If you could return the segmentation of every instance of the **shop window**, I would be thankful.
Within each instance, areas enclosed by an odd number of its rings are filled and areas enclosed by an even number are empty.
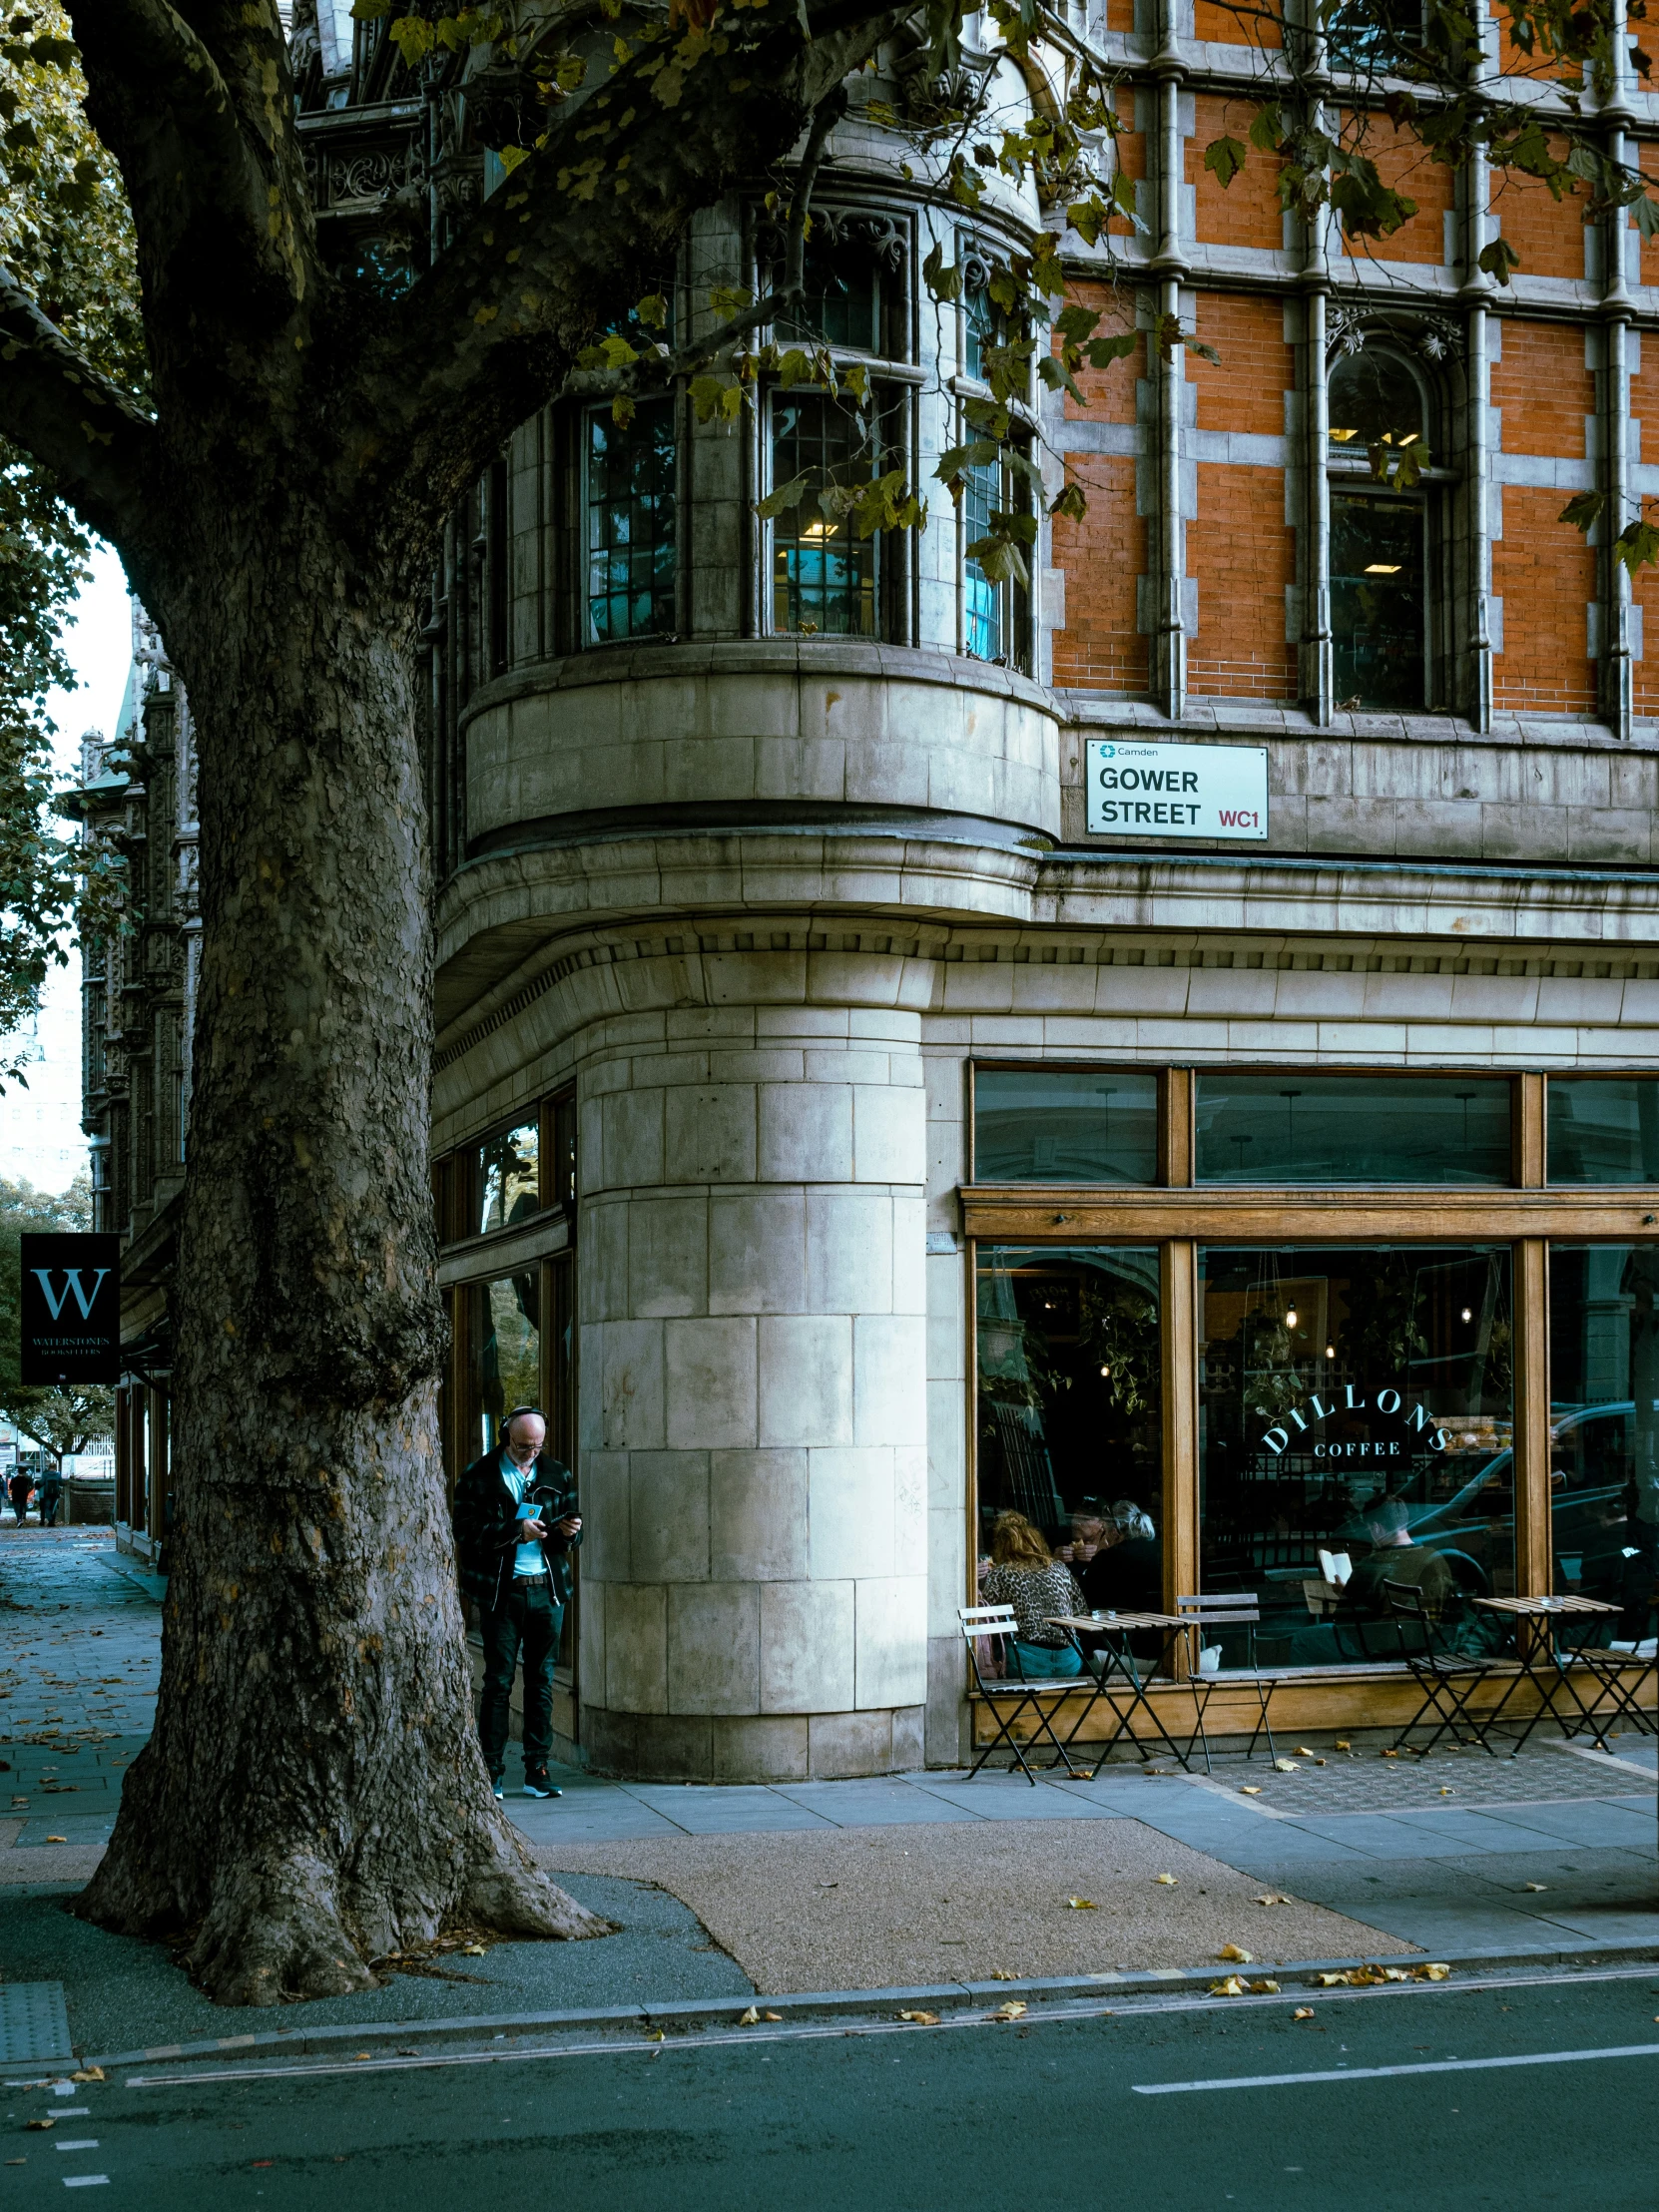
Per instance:
[[[1618,1078],[1550,1078],[1547,1088],[1547,1176],[1551,1184],[1659,1184],[1659,1078],[1637,1076]]]
[[[473,1216],[467,1234],[483,1234],[502,1229],[541,1211],[540,1170],[540,1120],[534,1117],[485,1139],[476,1150],[476,1169],[473,1185]]]
[[[675,416],[672,399],[641,402],[630,425],[618,426],[608,409],[590,411],[584,419],[584,465],[585,643],[598,646],[675,631],[677,541]]]
[[[850,406],[826,393],[776,392],[772,400],[772,482],[778,488],[806,478],[805,497],[772,521],[773,627],[779,633],[873,637],[877,632],[881,534],[859,536],[851,513],[824,512],[819,495],[825,489],[852,492],[882,470],[876,426]]]
[[[964,654],[980,660],[1029,670],[1029,583],[1017,574],[994,582],[966,549],[991,534],[997,513],[1029,513],[1029,502],[1023,484],[1018,484],[1000,458],[970,465],[965,472],[958,518],[962,547],[962,637]]]
[[[548,1111],[551,1123],[549,1168],[550,1175],[546,1202],[574,1218],[578,1192],[577,1092],[572,1088],[559,1094],[552,1100]]]
[[[541,1403],[541,1271],[538,1264],[520,1273],[468,1286],[463,1293],[464,1313],[466,1429],[462,1439],[462,1463],[501,1446],[503,1416],[513,1405]]]
[[[1161,1348],[1158,1257],[1155,1247],[1028,1248],[981,1245],[977,1265],[977,1491],[982,1555],[998,1512],[1020,1512],[1055,1548],[1092,1550],[1115,1506],[1132,1502],[1154,1526],[1150,1542],[1161,1540]],[[1150,1583],[1161,1572],[1146,1554],[1140,1559]],[[1081,1580],[1086,1559],[1072,1561]]]
[[[902,352],[902,248],[897,233],[884,219],[847,218],[826,210],[815,214],[815,228],[804,253],[804,296],[780,314],[775,332],[781,344],[800,342],[827,344],[832,348],[895,357]],[[781,281],[784,264],[779,257],[770,263],[769,281]]]
[[[1330,595],[1335,696],[1342,705],[1365,711],[1420,711],[1428,702],[1428,496],[1426,488],[1390,493],[1376,478],[1379,462],[1397,478],[1397,455],[1415,449],[1427,464],[1428,394],[1416,368],[1401,351],[1375,342],[1340,356],[1330,371],[1329,405],[1332,475],[1330,498]]]
[[[1504,1185],[1511,1181],[1510,1084],[1506,1078],[1313,1074],[1290,1070],[1268,1074],[1201,1073],[1196,1080],[1197,1180],[1202,1183]]]
[[[1618,1605],[1622,1615],[1605,1623],[1604,1640],[1638,1643],[1652,1635],[1659,1545],[1659,1249],[1651,1245],[1555,1246],[1550,1252],[1550,1493],[1554,1591]]]
[[[1422,0],[1337,0],[1335,5],[1321,11],[1332,65],[1366,76],[1405,70],[1415,73],[1412,56],[1420,50],[1424,30]]]
[[[1261,1603],[1261,1627],[1222,1635],[1218,1665],[1335,1665],[1398,1659],[1402,1648],[1382,1583],[1389,1578],[1417,1587],[1454,1644],[1475,1654],[1495,1647],[1475,1597],[1514,1593],[1513,1333],[1509,1247],[1201,1248],[1199,1252],[1199,1501],[1202,1587],[1209,1592],[1256,1591]]]
[[[973,1075],[973,1181],[979,1183],[1001,1182],[1151,1184],[1157,1180],[1158,1128],[1158,1079],[1154,1073],[1111,1069],[1057,1070],[976,1068]]]

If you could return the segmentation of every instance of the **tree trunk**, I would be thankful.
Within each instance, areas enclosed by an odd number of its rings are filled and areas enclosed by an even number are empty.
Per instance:
[[[203,932],[184,1222],[176,1291],[176,1503],[156,1732],[129,1772],[111,1848],[77,1910],[106,1928],[189,1939],[189,1970],[216,2000],[262,2004],[372,1986],[371,1960],[462,1924],[520,1936],[587,1936],[608,1931],[538,1873],[492,1795],[476,1736],[435,1417],[435,1379],[443,1348],[428,1167],[431,965],[425,811],[411,709],[412,561],[353,550],[338,517],[310,510],[259,521],[260,539],[197,549],[179,568],[224,588],[153,607],[191,697],[199,754]],[[259,502],[225,500],[226,514],[257,515]]]

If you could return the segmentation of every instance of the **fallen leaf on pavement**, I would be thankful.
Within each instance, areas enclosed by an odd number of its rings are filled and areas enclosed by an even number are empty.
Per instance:
[[[1235,1943],[1229,1942],[1218,1951],[1217,1957],[1224,1961],[1238,1963],[1253,1963],[1253,1954]]]
[[[1297,1762],[1282,1758],[1274,1761],[1275,1771],[1286,1773],[1293,1773],[1301,1770]]]
[[[50,1835],[44,1840],[49,1844],[66,1844],[68,1840],[65,1836],[59,1835]]]
[[[1015,1970],[1007,1969],[992,1969],[990,1978],[1000,1981],[1011,1981],[1021,1978]]]
[[[1413,1977],[1420,1980],[1439,1981],[1449,1977],[1452,1970],[1448,1963],[1435,1962],[1425,1964],[1415,1969]]]
[[[1261,1786],[1242,1785],[1240,1789],[1240,1794],[1255,1796],[1263,1794]]]
[[[1074,1910],[1097,1910],[1094,1901],[1079,1897],[1071,1897],[1066,1900],[1067,1908]]]
[[[79,2082],[104,2081],[106,2077],[102,2067],[92,2066],[81,2070],[73,2072],[70,2077],[72,2081]]]
[[[644,2039],[659,2043],[665,2041],[665,2031],[659,2028],[644,2030]]]
[[[1293,2013],[1293,2019],[1298,2021],[1311,2019],[1315,2016],[1313,2007],[1297,2007]]]
[[[1178,1878],[1169,1873],[1160,1873],[1156,1878],[1157,1885],[1172,1887],[1177,1885]]]
[[[1441,1786],[1439,1793],[1442,1797],[1448,1797],[1455,1794],[1454,1788],[1446,1786]]]
[[[1236,1973],[1209,1985],[1208,1993],[1215,1996],[1233,1996],[1246,1993],[1244,1982]]]
[[[1340,1751],[1348,1751],[1352,1749],[1352,1744],[1350,1739],[1337,1739],[1334,1748]]]
[[[1380,1756],[1385,1759],[1395,1759],[1399,1756],[1396,1749],[1388,1748],[1381,1751]]]
[[[1011,2021],[1023,2016],[1028,2008],[1024,2001],[1010,1999],[992,2012],[989,2016],[992,2020]]]
[[[902,2010],[896,2015],[900,2020],[928,2026],[938,2025],[940,2016],[935,2012],[917,2009],[918,2010]]]
[[[45,2130],[53,2128],[56,2123],[55,2118],[48,2116],[27,2120],[26,2127],[30,2130]]]
[[[1311,1747],[1303,1746],[1295,1747],[1298,1756],[1307,1757],[1311,1758],[1316,1756]]]
[[[370,2059],[371,2053],[367,2051],[360,2051],[353,2054],[353,2059],[357,2061],[365,2061]]]
[[[1259,1906],[1268,1907],[1279,1905],[1289,1905],[1292,1901],[1288,1896],[1278,1893],[1266,1893],[1255,1898],[1253,1902]]]
[[[477,1956],[487,1955],[487,1946],[481,1943],[469,1943],[461,1946],[462,1955]]]
[[[1524,1886],[1528,1892],[1537,1893],[1543,1893],[1548,1887],[1537,1883],[1529,1882]]]
[[[1249,1984],[1250,1992],[1254,1994],[1281,1994],[1281,1985],[1277,1980],[1270,1978],[1253,1979]]]
[[[740,2015],[737,2025],[750,2025],[759,2023],[761,2015],[757,2007],[751,2005]]]

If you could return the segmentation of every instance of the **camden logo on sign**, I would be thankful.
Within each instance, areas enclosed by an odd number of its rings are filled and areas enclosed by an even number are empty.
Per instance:
[[[120,1375],[119,1239],[112,1234],[26,1234],[22,1236],[21,1331],[20,1356],[21,1380],[25,1384],[116,1383]]]
[[[1263,1449],[1274,1457],[1289,1450],[1309,1453],[1315,1458],[1359,1466],[1382,1466],[1410,1459],[1415,1448],[1439,1453],[1447,1448],[1448,1432],[1420,1400],[1408,1405],[1398,1389],[1390,1385],[1378,1389],[1372,1402],[1360,1387],[1352,1383],[1313,1393],[1281,1411],[1259,1439]],[[1334,1436],[1314,1433],[1330,1421],[1357,1432]],[[1388,1425],[1378,1433],[1374,1415]]]

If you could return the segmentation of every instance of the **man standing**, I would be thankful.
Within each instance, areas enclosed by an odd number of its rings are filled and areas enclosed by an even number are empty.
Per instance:
[[[582,1540],[574,1480],[567,1466],[543,1452],[547,1427],[540,1409],[520,1405],[505,1416],[502,1444],[465,1468],[456,1490],[454,1521],[461,1588],[478,1605],[484,1650],[484,1677],[479,1720],[481,1744],[496,1797],[501,1798],[512,1684],[520,1650],[523,1656],[525,1796],[542,1799],[560,1796],[547,1777],[552,1733],[552,1673],[570,1586],[570,1553]]]

